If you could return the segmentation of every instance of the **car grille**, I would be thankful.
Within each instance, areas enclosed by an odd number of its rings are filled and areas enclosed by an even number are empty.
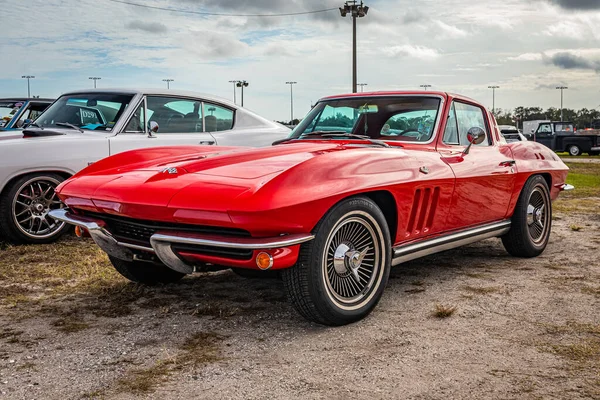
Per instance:
[[[118,241],[147,247],[151,247],[150,243],[150,239],[152,235],[160,231],[165,232],[184,232],[224,236],[241,237],[250,237],[250,232],[240,229],[218,227],[150,221],[132,219],[113,215],[84,212],[83,215],[93,218],[99,219],[105,222],[109,231]],[[248,259],[252,257],[252,252],[243,251],[207,246],[185,246],[177,245],[178,250],[229,258]]]

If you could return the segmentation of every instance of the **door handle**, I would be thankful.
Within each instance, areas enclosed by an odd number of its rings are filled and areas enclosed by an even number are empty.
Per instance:
[[[517,164],[515,160],[507,160],[505,161],[500,162],[499,166],[504,167],[511,167]]]
[[[215,141],[200,141],[199,144],[202,145],[214,145],[215,143]]]

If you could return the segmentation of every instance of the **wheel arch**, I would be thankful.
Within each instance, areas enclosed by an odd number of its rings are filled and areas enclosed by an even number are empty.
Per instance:
[[[16,173],[8,179],[0,191],[0,195],[4,196],[7,190],[9,190],[13,183],[24,176],[36,174],[51,173],[59,175],[67,179],[71,177],[74,173],[66,170],[60,169],[43,169],[39,170],[33,170],[21,171]]]

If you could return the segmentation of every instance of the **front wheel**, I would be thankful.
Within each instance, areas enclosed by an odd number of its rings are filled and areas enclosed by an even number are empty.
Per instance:
[[[302,245],[297,263],[294,267],[282,271],[282,278],[290,300],[297,311],[307,319],[321,324],[335,326],[343,325],[357,321],[367,316],[379,302],[387,283],[391,266],[391,240],[385,217],[376,204],[368,198],[356,197],[342,201],[328,212],[314,230],[315,239]]]
[[[48,216],[49,211],[63,207],[55,192],[56,187],[65,179],[61,176],[53,173],[33,173],[19,178],[10,184],[0,199],[0,231],[6,240],[14,244],[30,243],[35,244],[54,242],[68,230],[69,226]]]
[[[542,176],[537,175],[528,179],[522,190],[516,205],[512,220],[512,224],[509,232],[502,237],[502,241],[507,251],[512,255],[518,257],[536,257],[544,251],[547,245],[551,231],[552,217],[552,205],[548,185],[546,181]]]
[[[569,155],[574,156],[579,156],[583,153],[581,153],[581,149],[576,145],[570,145],[568,149]]]

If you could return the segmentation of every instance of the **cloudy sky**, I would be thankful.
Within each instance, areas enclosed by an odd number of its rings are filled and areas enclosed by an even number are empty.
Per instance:
[[[57,96],[66,91],[94,86],[88,77],[100,75],[99,87],[161,87],[163,78],[174,78],[173,88],[209,93],[229,98],[233,97],[232,79],[244,79],[251,83],[245,91],[245,106],[271,119],[289,119],[289,79],[299,83],[294,87],[295,116],[304,116],[313,102],[326,95],[349,92],[351,88],[351,18],[341,18],[338,11],[286,17],[205,16],[138,7],[107,0],[27,0],[11,3],[0,11],[0,97],[26,94],[26,81],[19,78],[25,74],[35,75],[31,93],[43,96]],[[600,108],[600,0],[367,0],[369,14],[358,23],[358,78],[370,90],[413,89],[429,83],[434,89],[461,93],[479,100],[491,108],[492,98],[488,85],[498,85],[496,107],[513,108],[520,105],[549,107],[561,104],[556,85],[566,85],[565,107]],[[229,14],[290,13],[339,7],[342,0],[125,0],[130,2],[172,9]]]

